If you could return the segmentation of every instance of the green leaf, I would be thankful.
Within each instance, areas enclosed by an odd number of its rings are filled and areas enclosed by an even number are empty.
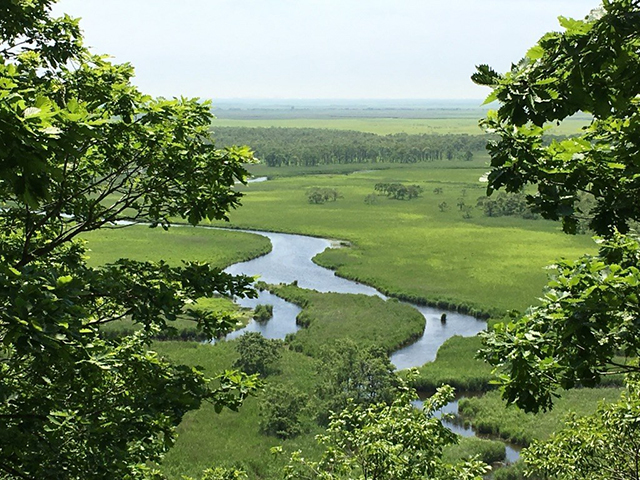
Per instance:
[[[482,105],[486,105],[493,102],[497,100],[497,91],[495,88],[485,99]]]
[[[526,57],[534,61],[542,58],[545,52],[544,48],[540,45],[536,45],[528,50],[526,54]]]
[[[62,276],[57,279],[57,286],[60,287],[69,284],[71,281],[72,283],[73,277],[70,275],[65,275],[67,276]]]

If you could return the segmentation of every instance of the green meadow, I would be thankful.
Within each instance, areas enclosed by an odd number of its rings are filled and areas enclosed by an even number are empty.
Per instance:
[[[435,362],[430,362],[419,368],[418,376],[412,381],[412,385],[419,391],[432,392],[442,385],[452,385],[457,391],[466,392],[482,392],[496,387],[491,382],[495,379],[490,366],[484,362],[475,358],[475,352],[481,348],[482,342],[479,336],[469,337],[453,336],[444,342],[438,351]]]
[[[378,297],[363,295],[347,295],[335,293],[321,293],[311,290],[306,290],[290,285],[270,287],[271,292],[304,308],[298,316],[298,324],[304,327],[288,341],[290,348],[312,356],[317,356],[323,347],[329,346],[337,340],[345,338],[356,340],[363,346],[379,346],[390,353],[405,345],[411,343],[421,336],[425,325],[425,318],[415,309],[394,299],[384,300]]]
[[[251,478],[272,478],[285,462],[284,456],[276,458],[269,451],[273,447],[281,444],[288,453],[298,449],[311,450],[315,448],[314,435],[320,433],[320,429],[310,422],[306,424],[306,433],[293,439],[285,441],[278,438],[261,434],[259,427],[261,394],[247,399],[238,413],[226,410],[216,414],[212,405],[204,404],[199,410],[188,413],[178,428],[178,440],[162,463],[162,470],[169,478],[178,480],[187,475],[199,478],[202,470],[218,465],[241,465],[251,474]],[[178,363],[200,366],[210,377],[231,367],[238,356],[234,347],[235,342],[221,342],[215,345],[200,344],[192,342],[158,342],[153,346],[159,353]],[[280,384],[308,392],[314,390],[315,359],[284,348],[279,365],[280,373],[270,376],[264,381],[268,384]]]
[[[244,206],[231,214],[231,224],[236,227],[306,234],[349,241],[349,247],[329,250],[315,258],[317,263],[336,270],[339,275],[373,285],[388,294],[425,303],[458,305],[499,315],[509,309],[524,309],[539,297],[547,276],[545,267],[561,257],[575,258],[586,251],[594,251],[594,244],[588,235],[568,236],[561,232],[559,224],[543,220],[529,220],[513,217],[486,217],[476,205],[478,198],[485,196],[485,186],[479,180],[488,167],[465,168],[465,162],[451,162],[451,168],[431,168],[428,163],[381,170],[367,170],[345,174],[281,177],[243,187],[245,191]],[[365,203],[365,197],[374,193],[374,185],[381,182],[420,185],[425,191],[420,197],[410,200],[395,200],[377,194],[372,204]],[[334,189],[341,195],[337,200],[318,205],[307,202],[307,191],[315,187]],[[465,218],[458,205],[461,201],[472,207],[471,218]],[[273,168],[276,174],[285,168]]]
[[[161,227],[154,228],[140,225],[85,233],[82,237],[87,243],[89,260],[89,264],[95,266],[114,262],[121,258],[129,258],[139,261],[163,261],[171,265],[179,265],[182,260],[207,262],[219,268],[224,268],[232,264],[259,256],[269,252],[272,248],[269,240],[262,236],[237,232],[197,228],[188,226],[172,227],[166,232]]]
[[[562,425],[570,412],[580,416],[588,415],[594,412],[599,402],[612,402],[618,400],[622,391],[622,388],[600,388],[588,389],[574,389],[566,392],[554,402],[554,408],[550,411],[536,414],[526,413],[514,406],[506,407],[498,391],[493,391],[479,397],[461,399],[459,403],[459,411],[466,422],[472,424],[480,433],[494,435],[524,446],[528,445],[534,440],[542,440],[547,438]]]

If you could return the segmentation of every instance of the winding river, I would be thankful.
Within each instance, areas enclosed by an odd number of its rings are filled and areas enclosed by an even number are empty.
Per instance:
[[[312,259],[327,248],[337,248],[340,244],[324,239],[300,235],[255,231],[244,231],[268,237],[272,245],[272,252],[249,261],[235,264],[227,268],[226,272],[236,275],[241,274],[255,276],[259,276],[261,280],[271,284],[296,282],[300,287],[325,292],[372,295],[387,299],[387,297],[372,287],[336,276],[333,271],[313,263]],[[449,338],[455,335],[474,336],[486,328],[486,323],[471,316],[409,303],[414,308],[421,312],[427,322],[422,337],[412,344],[400,349],[391,355],[391,361],[397,369],[403,369],[420,366],[435,359],[438,348]],[[248,331],[257,331],[267,338],[284,338],[287,334],[296,332],[299,328],[296,323],[296,316],[301,312],[301,308],[266,291],[262,291],[256,299],[236,299],[241,306],[253,308],[258,304],[273,304],[273,318],[264,324],[251,320],[247,326],[228,335],[229,339],[238,337]],[[453,431],[463,436],[475,436],[475,432],[469,427],[462,426],[454,422],[443,420],[444,424]],[[511,462],[517,460],[519,453],[517,448],[506,444],[506,459]],[[448,413],[458,414],[458,403],[456,399],[442,410]],[[447,313],[447,320],[444,324],[440,319],[442,313]]]
[[[272,251],[264,256],[228,267],[225,271],[232,274],[259,275],[261,280],[271,284],[298,282],[298,286],[323,292],[374,295],[386,299],[387,297],[372,287],[336,276],[333,271],[317,265],[311,259],[326,249],[339,247],[337,243],[324,239],[299,235],[265,232],[247,232],[267,236],[272,244]],[[409,304],[425,316],[426,324],[422,337],[414,343],[393,353],[390,359],[397,369],[403,369],[420,366],[435,359],[437,351],[444,341],[454,335],[473,336],[486,328],[486,323],[471,316],[418,305]],[[268,303],[274,305],[273,319],[264,324],[252,321],[245,328],[230,335],[231,339],[248,331],[258,331],[268,338],[283,338],[287,334],[298,330],[295,319],[301,309],[267,292],[261,292],[257,299],[241,299],[237,302],[242,306],[254,308],[257,304]],[[446,323],[439,321],[442,313],[448,314]]]

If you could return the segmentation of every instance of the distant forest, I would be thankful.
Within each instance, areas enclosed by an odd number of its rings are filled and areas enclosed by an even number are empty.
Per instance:
[[[217,146],[248,145],[255,151],[257,157],[269,166],[309,166],[333,164],[368,163],[386,162],[397,163],[414,163],[438,160],[471,160],[475,152],[484,152],[489,135],[441,134],[399,134],[381,135],[356,131],[306,128],[283,128],[279,127],[261,128],[235,127],[217,127],[214,134]]]

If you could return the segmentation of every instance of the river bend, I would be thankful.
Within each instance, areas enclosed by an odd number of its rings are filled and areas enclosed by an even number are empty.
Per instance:
[[[324,292],[375,295],[387,300],[387,297],[372,287],[337,276],[333,271],[313,263],[312,258],[328,248],[337,248],[338,244],[325,239],[300,235],[255,231],[246,231],[268,237],[272,244],[272,251],[265,255],[249,261],[238,263],[229,267],[224,271],[236,275],[241,274],[254,276],[258,275],[262,281],[273,284],[297,282],[299,287]],[[473,336],[486,328],[486,322],[471,316],[435,308],[409,304],[422,313],[426,321],[424,333],[416,342],[391,354],[391,360],[397,369],[403,369],[420,366],[435,359],[437,351],[444,341],[454,335]],[[293,333],[298,330],[295,319],[301,309],[268,292],[261,292],[257,299],[239,299],[238,303],[242,306],[254,308],[257,304],[273,304],[273,318],[268,322],[261,324],[252,320],[245,328],[232,333],[228,338],[234,338],[248,331],[258,331],[268,338],[283,338],[289,333]],[[440,319],[443,312],[447,314],[447,320],[444,324]]]

